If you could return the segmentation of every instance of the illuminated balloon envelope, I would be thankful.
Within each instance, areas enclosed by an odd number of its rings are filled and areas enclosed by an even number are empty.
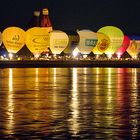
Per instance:
[[[129,37],[125,36],[124,35],[124,39],[122,44],[121,47],[119,47],[115,53],[119,59],[121,56],[122,56],[127,49],[130,43],[130,41]]]
[[[53,30],[50,34],[50,50],[51,50],[53,54],[59,54],[67,47],[69,40],[68,36],[65,32],[58,30]]]
[[[77,32],[75,31],[63,31],[68,35],[69,39],[69,42],[67,46],[64,50],[63,52],[66,54],[72,54],[73,50],[75,49],[79,42],[79,36]]]
[[[0,46],[2,43],[2,35],[0,31]]]
[[[25,31],[22,29],[18,27],[9,27],[5,29],[2,33],[2,37],[3,43],[5,47],[9,53],[16,53],[24,46],[25,42]]]
[[[119,28],[112,26],[104,26],[106,27],[102,27],[102,28],[98,30],[98,33],[103,33],[107,35],[110,39],[110,43],[108,48],[105,52],[105,55],[106,53],[109,57],[109,55],[113,55],[118,48],[122,45],[124,37],[123,33]]]
[[[48,29],[44,28],[36,27],[35,27],[28,29],[26,32],[26,42],[25,42],[28,48],[35,56],[35,57],[39,56],[42,52],[46,52],[50,51],[48,50],[50,43],[50,35],[48,31]]]
[[[80,38],[79,45],[77,46],[81,53],[81,54],[85,54],[86,55],[90,53],[96,45],[98,40],[98,38],[96,34],[97,33],[92,32],[94,31],[88,30],[81,30],[76,32],[78,33]]]
[[[97,45],[93,48],[92,52],[95,54],[102,54],[108,49],[110,42],[110,40],[108,36],[102,33],[97,33],[98,40]]]
[[[140,51],[140,39],[139,41],[135,40],[131,40],[130,43],[130,44],[126,51],[129,53],[132,58],[136,58],[138,54]]]

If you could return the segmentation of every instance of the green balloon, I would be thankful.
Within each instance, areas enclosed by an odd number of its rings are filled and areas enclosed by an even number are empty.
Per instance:
[[[118,28],[114,26],[104,26],[106,27],[102,27],[102,28],[98,30],[98,33],[103,33],[107,35],[110,39],[110,43],[108,48],[104,53],[108,55],[113,55],[122,44],[123,43],[124,35],[122,31]]]

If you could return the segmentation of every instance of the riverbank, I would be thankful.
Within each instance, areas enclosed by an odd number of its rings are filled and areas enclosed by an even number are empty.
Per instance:
[[[126,68],[124,67],[132,68],[130,67],[135,68],[140,68],[140,60],[118,60],[120,61],[116,60],[77,60],[61,61],[63,60],[59,61],[55,61],[41,60],[28,60],[12,61],[14,60],[6,61],[8,60],[4,61],[2,61],[4,60],[0,61],[0,68],[30,68],[41,67],[39,68],[44,67],[115,67],[122,68],[120,67]]]

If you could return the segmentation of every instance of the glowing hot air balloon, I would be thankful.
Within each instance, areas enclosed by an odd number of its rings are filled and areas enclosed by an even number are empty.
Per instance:
[[[119,47],[115,53],[119,59],[121,56],[122,56],[127,49],[130,43],[130,41],[129,37],[125,36],[124,35],[124,39],[122,44],[121,47]]]
[[[67,47],[69,39],[67,34],[65,32],[58,30],[53,30],[50,34],[50,49],[52,52],[52,53],[56,55],[57,54],[59,54]]]
[[[90,30],[81,30],[76,32],[78,33],[80,38],[79,45],[77,46],[81,53],[81,54],[86,55],[88,55],[93,49],[96,45],[98,40],[98,38],[95,32],[94,32]]]
[[[98,33],[103,33],[107,35],[110,39],[110,44],[108,48],[105,52],[106,55],[107,53],[108,57],[111,57],[120,46],[122,45],[124,37],[123,33],[119,28],[112,26],[104,26],[106,27],[102,27],[102,28],[98,30]]]
[[[44,28],[36,27],[35,27],[28,29],[26,32],[26,44],[29,50],[33,53],[35,57],[39,57],[39,55],[43,52],[50,51],[48,50],[50,43],[50,35],[48,31],[48,29]]]
[[[98,40],[97,44],[93,49],[92,51],[93,53],[99,55],[97,54],[102,54],[108,49],[110,42],[110,40],[108,36],[102,33],[97,33]]]
[[[9,53],[16,53],[24,46],[25,42],[25,31],[22,29],[18,27],[9,27],[5,29],[2,33],[2,37],[3,43],[5,47]]]
[[[137,58],[137,56],[140,51],[140,36],[132,35],[128,37],[130,38],[130,44],[126,51],[129,53],[132,58]]]
[[[138,44],[135,40],[131,40],[130,43],[129,48],[128,46],[127,52],[129,53],[132,58],[136,58],[137,56],[140,51],[140,43]]]
[[[79,36],[77,32],[75,31],[63,31],[68,35],[69,39],[69,42],[67,46],[64,50],[63,52],[66,54],[72,54],[73,50],[75,49],[79,42]]]
[[[2,33],[0,31],[0,46],[2,43]]]

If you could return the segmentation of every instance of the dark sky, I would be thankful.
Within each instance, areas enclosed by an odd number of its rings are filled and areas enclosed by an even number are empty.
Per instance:
[[[18,26],[22,28],[26,27],[25,26],[32,16],[34,10],[40,10],[43,8],[48,7],[50,12],[50,18],[52,22],[54,29],[65,30],[87,29],[90,29],[96,32],[99,29],[104,26],[109,25],[113,25],[118,27],[121,28],[124,33],[125,34],[140,33],[140,1],[138,0],[127,0],[74,0],[3,0],[3,1],[0,7],[0,29],[1,31],[5,28],[9,26]]]

